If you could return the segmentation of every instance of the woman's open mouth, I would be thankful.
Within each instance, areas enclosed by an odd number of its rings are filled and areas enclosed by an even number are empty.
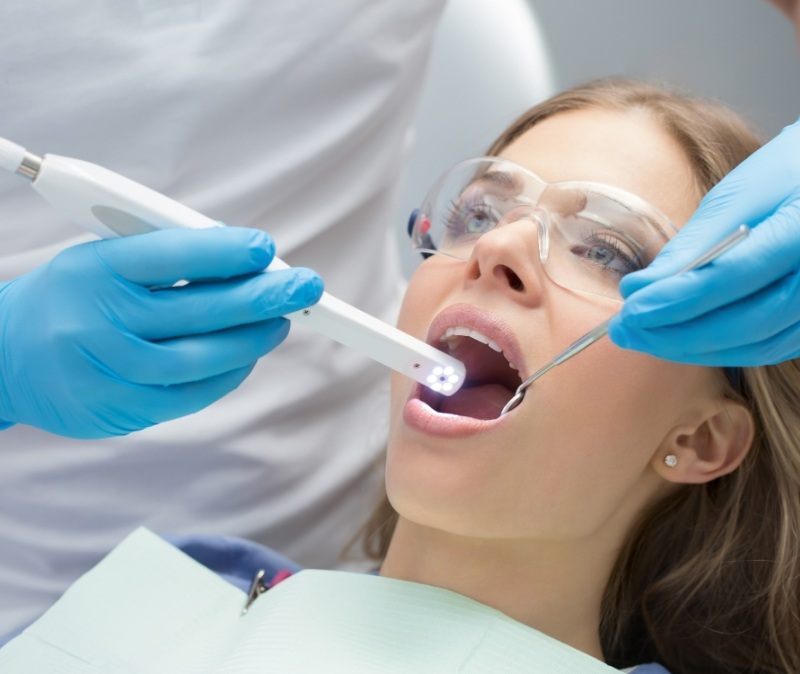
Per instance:
[[[514,394],[522,380],[519,367],[523,365],[521,351],[510,328],[497,318],[480,311],[472,305],[460,304],[448,308],[436,317],[429,330],[428,343],[448,352],[466,365],[466,379],[460,390],[451,396],[444,396],[420,385],[415,386],[404,410],[404,421],[417,428],[431,434],[456,437],[484,431],[502,422],[501,410]]]

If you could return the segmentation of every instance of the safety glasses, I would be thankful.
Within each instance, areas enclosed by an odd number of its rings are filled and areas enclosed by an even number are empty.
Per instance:
[[[479,238],[499,228],[516,223],[526,223],[536,228],[538,236],[538,256],[546,274],[557,285],[574,291],[622,301],[618,286],[625,274],[647,267],[677,229],[663,213],[635,195],[608,185],[583,181],[546,182],[531,171],[513,162],[495,157],[481,157],[461,162],[440,177],[409,222],[409,232],[414,248],[426,257],[435,254],[466,261]]]

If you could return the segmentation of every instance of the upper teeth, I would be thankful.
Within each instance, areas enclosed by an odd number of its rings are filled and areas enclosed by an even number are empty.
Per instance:
[[[441,341],[449,341],[452,337],[466,336],[476,340],[487,345],[496,352],[502,352],[501,347],[495,342],[476,330],[461,326],[455,326],[446,329],[441,338]],[[517,369],[509,359],[509,366],[513,369]]]
[[[478,331],[467,328],[465,327],[457,326],[455,327],[451,327],[446,330],[441,339],[445,340],[453,336],[468,336],[487,345],[498,353],[502,351],[498,344]]]

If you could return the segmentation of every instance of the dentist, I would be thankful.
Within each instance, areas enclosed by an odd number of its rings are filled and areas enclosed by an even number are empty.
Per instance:
[[[389,322],[395,319],[404,284],[389,224],[394,216],[431,46],[446,0],[338,0],[332,4],[303,0],[112,0],[88,4],[80,0],[7,0],[0,4],[0,134],[35,151],[79,157],[126,175],[232,227],[201,231],[167,231],[96,242],[39,199],[22,180],[0,178],[0,421],[0,610],[0,638],[34,618],[123,537],[140,524],[181,535],[210,530],[263,542],[308,566],[363,569],[357,560],[340,560],[339,553],[372,506],[383,477],[379,466],[388,427],[386,369],[341,346],[299,329],[284,343],[288,325],[281,315],[315,302],[323,284],[309,269],[259,275],[274,254],[320,271],[334,294]],[[523,45],[519,74],[529,82],[513,112],[549,94],[549,68],[527,0],[507,0],[487,17],[483,0],[453,0],[445,11],[435,55],[481,54],[478,65],[502,88],[487,53],[502,62],[512,43]],[[460,78],[443,72],[454,107],[468,103],[473,117],[505,113],[498,96],[472,101],[476,72]],[[171,289],[179,279],[197,282]]]
[[[371,471],[385,441],[385,371],[381,367],[300,330],[282,345],[289,324],[280,315],[316,302],[323,287],[318,275],[304,269],[260,275],[277,250],[287,261],[320,270],[337,295],[386,320],[393,320],[403,286],[389,226],[407,148],[407,141],[433,36],[445,0],[338,0],[333,4],[302,0],[110,0],[96,4],[75,0],[6,0],[0,7],[0,134],[35,150],[79,157],[118,171],[233,227],[204,231],[163,231],[119,240],[95,241],[12,176],[0,180],[0,421],[0,635],[34,618],[105,551],[140,522],[162,531],[216,530],[264,541],[317,565],[335,565],[343,542],[324,532],[356,527],[381,476]],[[169,289],[179,279],[198,282]]]

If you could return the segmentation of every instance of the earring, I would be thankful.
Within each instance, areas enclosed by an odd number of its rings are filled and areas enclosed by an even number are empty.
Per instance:
[[[664,462],[668,467],[673,468],[677,465],[678,461],[678,457],[674,454],[669,454],[664,457]]]

